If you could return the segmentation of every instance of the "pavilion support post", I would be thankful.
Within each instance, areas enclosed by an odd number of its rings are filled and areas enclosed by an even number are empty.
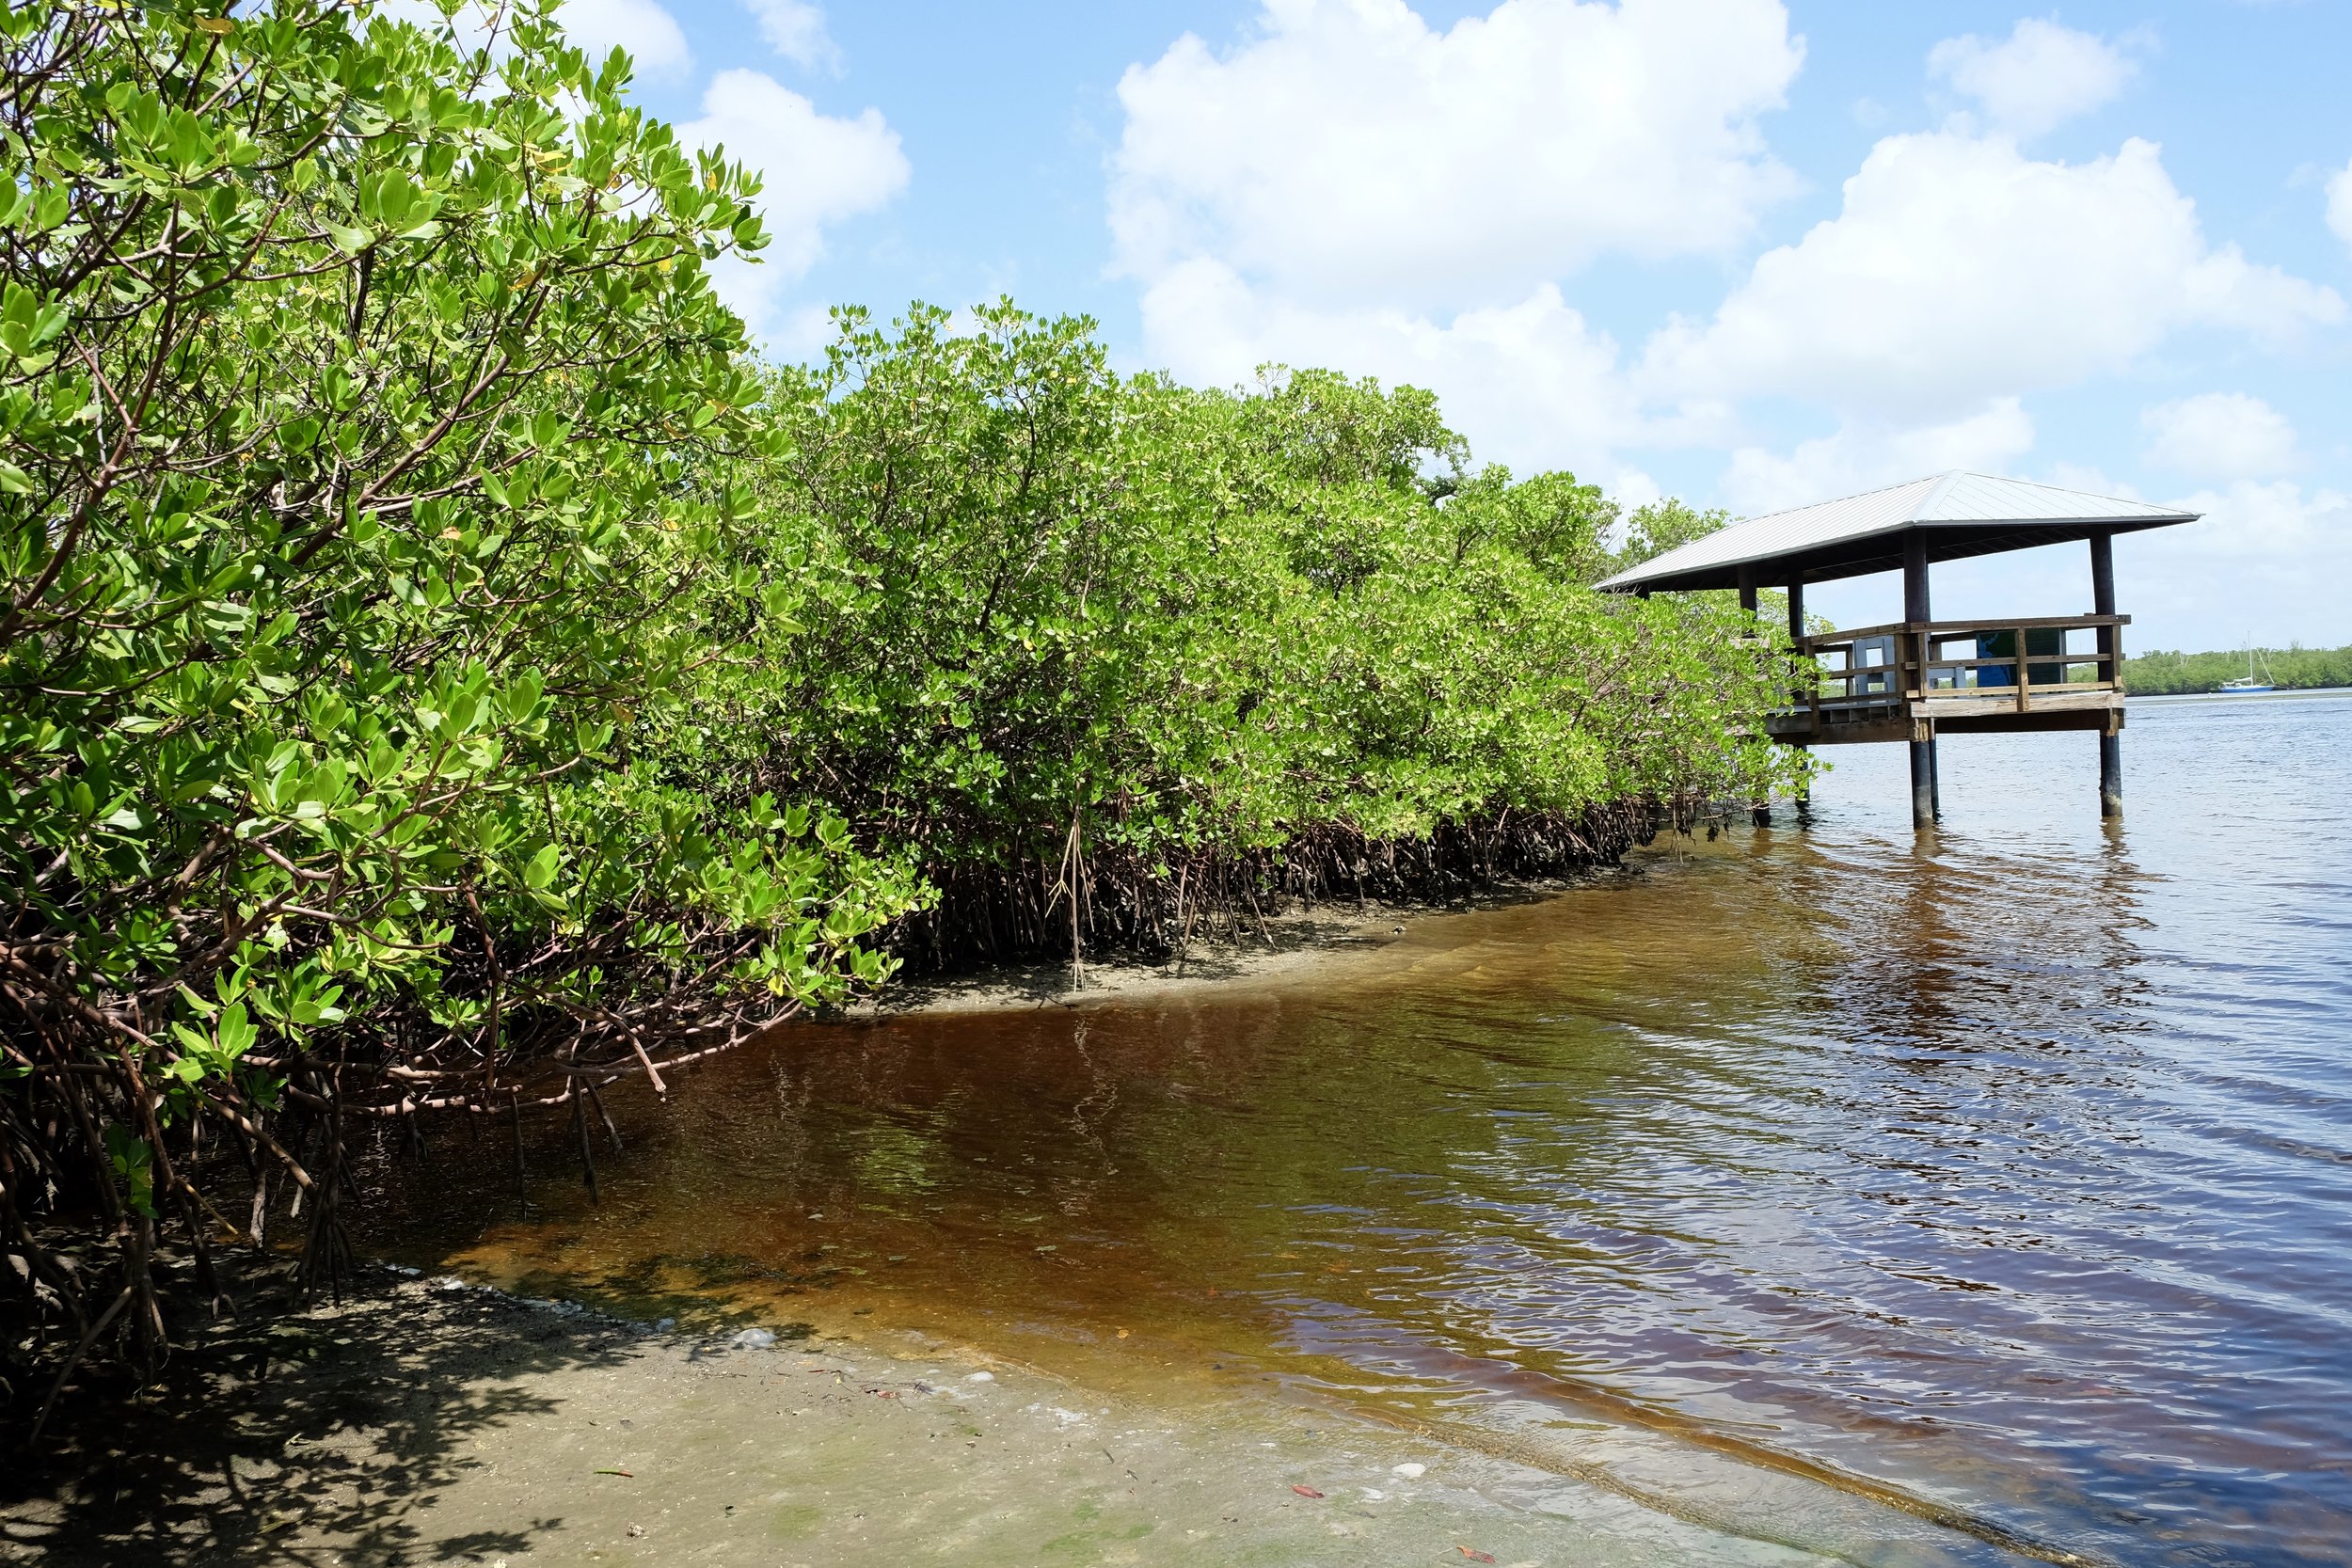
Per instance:
[[[1906,620],[1924,623],[1931,619],[1930,583],[1924,534],[1916,528],[1905,534],[1904,548],[1904,593]]]
[[[1811,711],[1813,727],[1818,732],[1820,724],[1818,707],[1820,680],[1817,668],[1806,643],[1803,580],[1790,581],[1787,588],[1788,630],[1792,654],[1796,663],[1797,683],[1791,690],[1793,707]]]
[[[2099,736],[2101,809],[2104,818],[2121,818],[2122,815],[2122,779],[2120,733],[2108,729]]]
[[[1758,580],[1754,564],[1741,564],[1738,569],[1738,589],[1741,609],[1752,624],[1758,611]],[[1751,823],[1757,827],[1769,827],[1771,823],[1771,804],[1768,799],[1751,802]]]
[[[2120,732],[2112,722],[2099,736],[2099,787],[2102,817],[2117,818],[2122,816],[2122,778]],[[2094,614],[2107,616],[2116,614],[2111,534],[2097,533],[2089,540],[2093,587]],[[2102,657],[2097,672],[2102,682],[2120,683],[2115,627],[2104,625],[2096,629],[2097,648]]]
[[[1913,816],[1915,829],[1932,827],[1941,815],[1935,734],[1931,721],[1914,716],[1910,747]],[[1915,626],[1923,626],[1932,618],[1924,533],[1915,528],[1906,534],[1904,544],[1904,619]],[[1928,684],[1929,636],[1925,631],[1906,631],[1899,656],[1899,686],[1902,689],[1907,710],[1923,702]]]
[[[1805,647],[1804,586],[1803,578],[1796,578],[1786,586],[1788,633],[1799,673],[1799,683],[1791,694],[1798,708],[1808,707],[1818,694],[1819,678],[1813,674],[1813,662]],[[1809,820],[1809,780],[1801,777],[1795,790],[1794,806],[1801,826]],[[1809,748],[1800,744],[1796,750],[1809,756]]]
[[[1937,818],[1934,741],[1931,730],[1922,723],[1915,726],[1915,736],[1924,732],[1925,737],[1912,740],[1909,747],[1913,816],[1915,830],[1933,827]]]

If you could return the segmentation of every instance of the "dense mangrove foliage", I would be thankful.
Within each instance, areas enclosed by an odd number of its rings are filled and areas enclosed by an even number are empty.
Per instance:
[[[2331,649],[2307,649],[2298,645],[2278,650],[2259,650],[2250,659],[2247,651],[2190,653],[2160,650],[2124,659],[2122,674],[2127,690],[2136,694],[2160,695],[2213,692],[2228,681],[2252,673],[2281,689],[2352,687],[2352,646]]]
[[[1248,394],[1188,390],[1158,377],[1118,378],[1084,322],[1036,322],[1005,307],[977,312],[966,328],[924,309],[886,333],[852,313],[823,365],[772,373],[765,408],[787,439],[759,480],[760,512],[777,520],[761,574],[803,584],[795,602],[710,668],[708,703],[752,748],[723,767],[782,798],[824,800],[879,844],[911,850],[930,891],[899,944],[912,957],[948,960],[1120,942],[1165,949],[1210,920],[1248,920],[1282,896],[1441,892],[1479,877],[1561,869],[1614,854],[1660,802],[1769,791],[1777,759],[1732,733],[1769,698],[1766,672],[1730,607],[1691,600],[1621,601],[1586,586],[1613,567],[1613,506],[1570,477],[1476,470],[1429,397],[1311,372],[1273,375]]]
[[[20,1278],[81,1342],[113,1330],[151,1359],[167,1333],[146,1259],[160,1224],[183,1231],[203,1269],[208,1237],[265,1242],[285,1216],[303,1226],[310,1272],[334,1266],[351,1124],[440,1106],[482,1117],[553,1101],[581,1120],[598,1074],[723,1042],[755,1018],[841,996],[886,968],[859,940],[913,901],[904,869],[859,856],[841,819],[667,765],[638,738],[652,716],[691,701],[710,646],[766,610],[767,583],[735,563],[752,497],[728,473],[767,436],[739,323],[711,295],[707,260],[761,239],[740,169],[686,150],[625,99],[626,62],[594,66],[528,14],[495,54],[410,25],[299,0],[233,20],[170,7],[12,6],[0,124],[18,180],[0,190],[0,838],[14,903],[0,966],[9,1081],[0,1096],[0,1177]],[[120,1257],[97,1275],[50,1253],[27,1227],[31,1206],[89,1214],[119,1238]]]
[[[1479,468],[1426,395],[1304,371],[1226,392],[1114,373],[1088,322],[918,309],[886,331],[853,311],[818,365],[764,364],[709,286],[710,262],[762,244],[752,180],[630,105],[627,59],[587,60],[530,5],[490,40],[319,0],[241,13],[32,0],[7,9],[0,125],[15,177],[0,193],[0,841],[13,907],[0,943],[0,1217],[12,1267],[9,1399],[40,1411],[85,1355],[150,1366],[171,1343],[173,1303],[216,1296],[220,1250],[290,1248],[311,1281],[340,1267],[358,1132],[462,1120],[518,1139],[525,1114],[569,1117],[591,1185],[599,1091],[882,985],[900,962],[1172,946],[1291,898],[1426,894],[1607,859],[1666,813],[1768,793],[1786,767],[1754,727],[1790,675],[1768,634],[1711,599],[1598,596],[1595,577],[1714,521],[1672,505],[1627,518],[1573,478]]]

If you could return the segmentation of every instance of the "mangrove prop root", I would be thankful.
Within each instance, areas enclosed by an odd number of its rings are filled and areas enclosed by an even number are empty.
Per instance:
[[[173,1099],[170,1122],[151,1072],[166,1060],[144,1031],[145,999],[129,995],[111,1007],[21,984],[21,968],[0,981],[0,1042],[11,1078],[0,1103],[0,1314],[3,1406],[96,1368],[152,1373],[171,1350],[175,1311],[216,1317],[228,1304],[213,1260],[216,1243],[232,1243],[264,1255],[278,1233],[297,1243],[291,1279],[300,1291],[342,1296],[357,1264],[346,1223],[362,1193],[354,1134],[373,1123],[420,1158],[430,1155],[425,1123],[432,1117],[501,1117],[513,1138],[516,1183],[527,1181],[525,1114],[569,1113],[580,1146],[582,1180],[596,1196],[599,1182],[588,1139],[591,1110],[619,1153],[623,1140],[603,1089],[632,1075],[667,1087],[663,1075],[740,1044],[796,1007],[732,1003],[707,986],[616,987],[616,997],[640,997],[590,1019],[505,1006],[500,1020],[501,1072],[484,1072],[485,1030],[436,1037],[408,1019],[338,1035],[330,1056],[279,1047]],[[457,986],[501,991],[517,958],[502,953],[453,976]],[[195,1289],[163,1289],[160,1270],[185,1266]],[[6,1424],[23,1433],[33,1411],[8,1409]],[[123,1143],[123,1128],[141,1135],[135,1149]]]
[[[1362,912],[1374,899],[1401,904],[1442,903],[1498,883],[1556,879],[1608,864],[1669,827],[1684,832],[1723,809],[1697,800],[1635,801],[1568,815],[1509,811],[1441,826],[1424,837],[1393,840],[1327,825],[1261,849],[1205,848],[1190,856],[1144,860],[1115,847],[1116,836],[1077,825],[992,863],[936,864],[924,869],[937,895],[928,907],[901,917],[888,935],[888,948],[911,969],[934,973],[993,962],[1061,958],[1080,974],[1089,954],[1124,952],[1152,958],[1182,952],[1200,935],[1271,941],[1269,916],[1288,909],[1347,900]]]

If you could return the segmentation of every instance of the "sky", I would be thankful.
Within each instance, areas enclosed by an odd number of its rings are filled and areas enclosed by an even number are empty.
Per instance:
[[[1432,388],[1478,457],[1523,474],[1566,467],[1630,506],[1664,494],[1750,516],[1960,467],[2188,507],[2201,522],[2120,540],[2116,562],[2129,650],[2352,643],[2352,8],[2339,0],[2156,0],[2031,10],[2011,5],[1756,0],[1123,0],[1118,5],[776,0],[568,0],[562,14],[579,42],[630,50],[645,106],[764,172],[771,248],[718,280],[771,355],[801,359],[822,350],[832,305],[860,303],[888,320],[917,299],[955,309],[1009,294],[1032,312],[1093,316],[1119,364],[1209,386],[1245,383],[1262,364],[1314,365]],[[2088,559],[2079,544],[1937,569],[1937,616],[2088,610]],[[1847,626],[1898,617],[1899,586],[1871,578],[1811,590],[1813,606]]]

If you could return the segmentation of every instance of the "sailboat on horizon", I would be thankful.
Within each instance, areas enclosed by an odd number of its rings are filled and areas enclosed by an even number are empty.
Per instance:
[[[2243,677],[2233,678],[2221,684],[2217,690],[2229,694],[2251,694],[2271,692],[2277,689],[2268,673],[2265,660],[2265,674],[2258,678],[2254,673],[2255,653],[2249,644],[2248,648],[2248,673]]]

